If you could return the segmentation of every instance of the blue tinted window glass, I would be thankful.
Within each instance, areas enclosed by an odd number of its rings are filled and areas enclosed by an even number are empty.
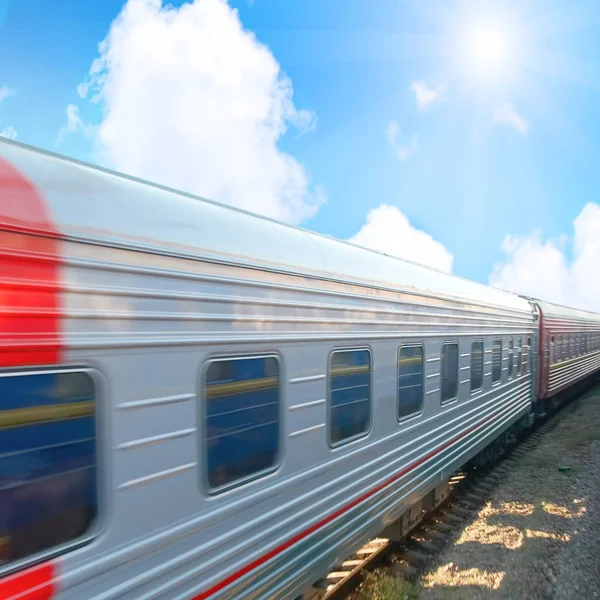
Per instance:
[[[482,341],[473,341],[471,349],[470,380],[470,386],[471,392],[482,388],[483,382],[484,349]]]
[[[421,412],[423,399],[423,348],[419,346],[404,346],[399,349],[398,358],[398,419],[402,419]]]
[[[501,381],[502,365],[502,341],[498,339],[493,340],[492,347],[492,384]]]
[[[332,354],[329,375],[329,408],[330,412],[329,427],[330,443],[335,444],[365,434],[368,430],[370,425],[371,403],[371,358],[368,350],[350,350],[348,351],[337,351]]]
[[[0,564],[22,559],[78,538],[88,530],[97,513],[95,396],[92,379],[86,373],[48,373],[40,374],[0,375]]]
[[[211,488],[219,488],[261,473],[271,469],[276,465],[279,451],[280,389],[278,361],[273,357],[250,357],[215,361],[210,363],[206,373],[204,393],[205,404],[206,470],[208,482]]]
[[[453,343],[442,345],[441,360],[441,402],[444,403],[456,399],[458,395],[458,345]]]

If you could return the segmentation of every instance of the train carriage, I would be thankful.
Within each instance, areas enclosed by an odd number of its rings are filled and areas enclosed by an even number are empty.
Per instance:
[[[511,427],[529,421],[535,396],[539,314],[536,305],[527,299],[178,192],[7,141],[0,141],[0,253],[1,303],[0,386],[23,384],[0,399],[0,513],[14,515],[0,519],[0,598],[11,598],[37,590],[39,599],[295,599],[368,538],[400,522],[408,509],[443,487],[450,475]],[[36,391],[37,377],[78,380]],[[44,436],[28,436],[29,427],[43,428]],[[46,503],[42,514],[29,507]]]
[[[542,407],[549,399],[558,397],[564,391],[581,382],[600,369],[600,315],[543,301],[535,300],[540,316],[540,343],[539,350],[540,362],[538,391],[538,397]]]

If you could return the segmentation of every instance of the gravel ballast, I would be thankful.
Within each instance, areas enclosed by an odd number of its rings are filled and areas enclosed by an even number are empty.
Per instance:
[[[565,408],[557,425],[541,438],[536,447],[521,458],[515,459],[506,478],[491,494],[485,505],[435,558],[435,562],[421,578],[420,600],[477,599],[586,600],[600,597],[600,441],[600,388],[595,388]]]

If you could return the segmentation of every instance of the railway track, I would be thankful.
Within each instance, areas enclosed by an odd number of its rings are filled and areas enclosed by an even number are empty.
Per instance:
[[[320,584],[320,592],[306,599],[345,600],[356,588],[366,572],[384,564],[395,574],[401,574],[409,580],[415,580],[437,552],[442,549],[452,533],[464,524],[473,513],[481,508],[495,488],[508,473],[516,461],[535,448],[542,438],[559,423],[561,416],[571,401],[584,393],[598,381],[596,380],[556,406],[553,410],[519,438],[515,438],[504,447],[503,456],[482,468],[458,472],[450,478],[448,498],[430,510],[422,512],[421,517],[400,543],[381,536],[370,541],[353,555],[334,568]]]

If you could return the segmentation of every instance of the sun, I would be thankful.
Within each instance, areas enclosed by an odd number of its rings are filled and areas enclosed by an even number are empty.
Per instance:
[[[459,38],[459,55],[465,74],[482,82],[488,81],[495,82],[506,78],[514,67],[515,59],[516,41],[507,27],[500,24],[478,23],[470,26]]]
[[[470,85],[481,88],[490,88],[503,87],[514,80],[523,65],[524,58],[523,33],[515,14],[505,13],[481,13],[457,14],[451,29],[451,35],[454,41],[455,74]]]
[[[486,28],[474,31],[467,40],[469,57],[473,63],[474,67],[482,71],[498,71],[503,69],[506,65],[510,57],[510,46],[505,33],[497,28]]]

